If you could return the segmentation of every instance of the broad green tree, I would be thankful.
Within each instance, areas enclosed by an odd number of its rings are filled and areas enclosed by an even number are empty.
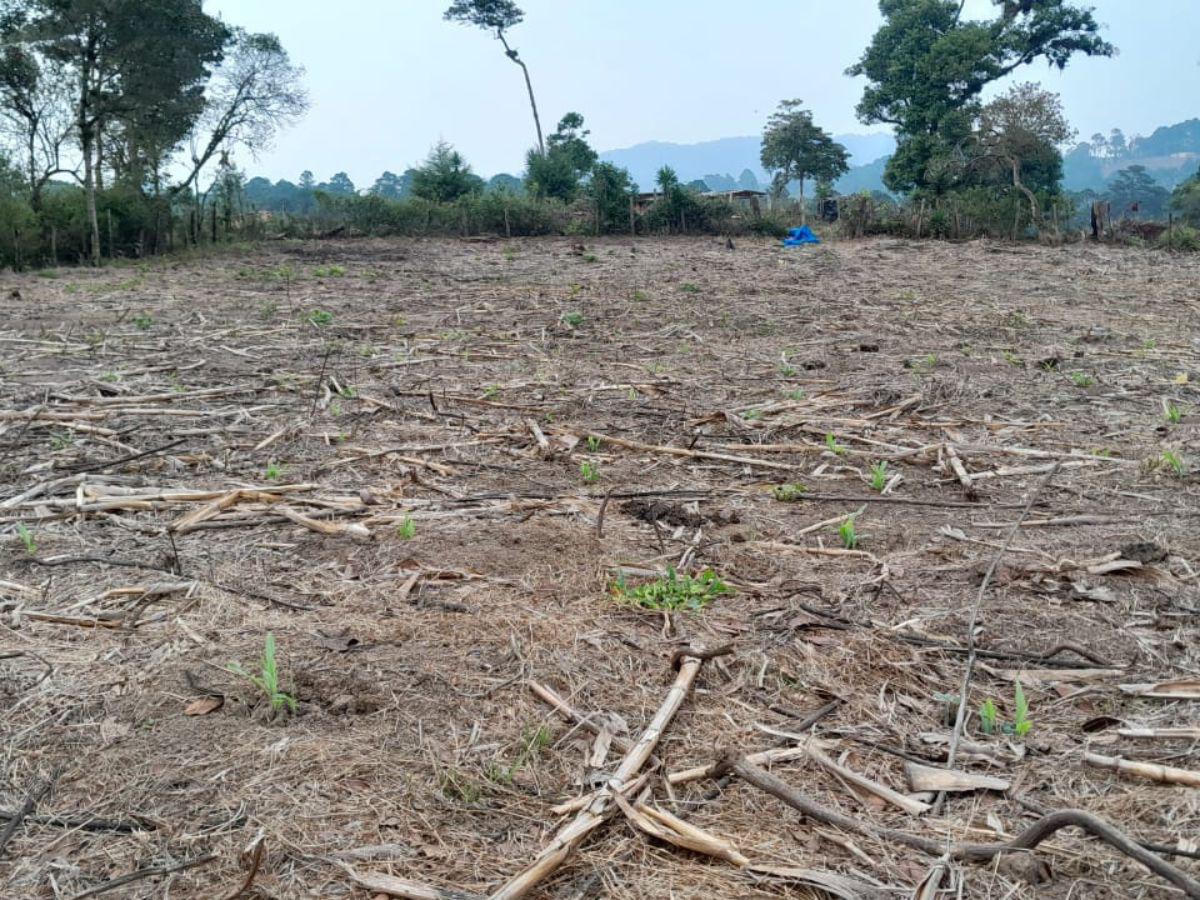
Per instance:
[[[856,112],[864,124],[882,123],[895,125],[898,146],[885,171],[885,182],[891,190],[905,192],[928,187],[929,162],[949,155],[969,136],[980,107],[980,94],[988,85],[1041,58],[1061,70],[1075,53],[1108,57],[1116,51],[1103,37],[1092,11],[1069,0],[992,0],[998,11],[993,18],[978,21],[963,19],[963,0],[880,0],[879,7],[884,21],[859,61],[848,69],[848,74],[868,80]]]
[[[92,262],[99,263],[101,251],[96,195],[101,183],[106,139],[118,134],[120,145],[135,148],[126,158],[163,157],[184,137],[204,106],[204,87],[213,66],[220,61],[231,34],[223,23],[204,12],[200,0],[7,0],[0,6],[7,43],[55,64],[70,92],[76,141],[81,158]]]
[[[849,170],[849,151],[813,122],[812,112],[804,109],[800,100],[785,100],[770,118],[764,131],[761,152],[762,166],[785,184],[796,180],[799,184],[799,198],[802,225],[806,222],[805,198],[805,183],[810,178],[832,182]]]
[[[539,114],[528,68],[516,49],[509,45],[506,33],[524,20],[524,12],[511,0],[455,0],[443,15],[446,20],[471,25],[492,33],[502,44],[506,57],[522,69],[532,111],[536,131],[538,152],[545,155],[545,148]]]
[[[1179,214],[1190,225],[1200,227],[1200,170],[1197,173],[1179,185],[1172,195],[1171,206],[1172,210]]]
[[[451,202],[463,196],[481,191],[483,186],[482,179],[475,175],[460,153],[445,141],[440,141],[431,150],[424,164],[414,170],[412,178],[412,194],[420,198],[437,202]]]
[[[1029,203],[1032,222],[1041,223],[1041,204],[1034,190],[1057,191],[1062,172],[1062,159],[1059,148],[1073,139],[1076,133],[1067,122],[1059,96],[1043,89],[1035,82],[1017,85],[982,108],[977,127],[977,161],[998,164],[1005,170],[1013,188],[1021,193]]]
[[[610,163],[596,163],[591,169],[591,177],[587,186],[587,194],[593,204],[597,233],[605,233],[619,231],[627,231],[634,188],[629,172],[625,169]]]
[[[301,81],[305,70],[293,64],[277,36],[267,33],[251,33],[238,28],[233,33],[231,47],[205,89],[205,107],[193,126],[190,136],[191,171],[175,190],[180,190],[199,180],[202,169],[217,156],[225,157],[236,148],[244,148],[254,155],[270,147],[276,133],[301,117],[308,108],[308,98]]]
[[[598,158],[597,154],[586,140],[590,132],[584,129],[584,117],[577,112],[569,112],[561,119],[554,133],[549,136],[545,154],[532,149],[527,157],[526,186],[535,196],[552,197],[568,202],[574,199],[584,178],[590,173]]]
[[[1135,218],[1156,218],[1162,216],[1171,200],[1171,193],[1154,179],[1144,165],[1133,165],[1117,172],[1108,185],[1107,194],[1112,205],[1114,217],[1131,216]]]

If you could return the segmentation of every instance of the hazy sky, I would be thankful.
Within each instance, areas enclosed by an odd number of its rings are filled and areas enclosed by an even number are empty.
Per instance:
[[[595,146],[604,151],[648,140],[687,142],[758,133],[779,99],[800,97],[813,109],[819,124],[836,133],[868,131],[853,116],[862,83],[842,74],[857,58],[880,22],[875,0],[520,0],[527,18],[509,37],[530,67],[546,133],[569,109],[584,113]],[[233,24],[278,34],[296,62],[306,66],[312,109],[300,125],[280,136],[275,147],[242,162],[251,173],[295,180],[306,167],[322,180],[342,169],[364,188],[384,169],[398,172],[420,161],[439,137],[454,143],[481,174],[520,170],[525,150],[535,141],[521,70],[504,57],[500,44],[482,31],[441,20],[449,0],[207,0],[206,7]],[[1040,63],[1017,71],[1020,80],[1038,80],[1063,96],[1069,118],[1083,137],[1119,126],[1130,135],[1200,115],[1200,0],[1092,0],[1109,39],[1121,49],[1116,60],[1076,58],[1062,75]],[[968,0],[968,12],[987,13],[989,0]]]

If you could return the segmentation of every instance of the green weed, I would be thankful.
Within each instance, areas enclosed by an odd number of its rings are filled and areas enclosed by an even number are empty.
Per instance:
[[[842,525],[838,528],[838,534],[842,541],[844,548],[848,550],[853,550],[858,547],[860,540],[856,530],[855,517],[851,516],[844,521]]]
[[[406,516],[401,524],[397,529],[397,536],[402,540],[410,540],[415,537],[416,531],[416,526],[414,521],[411,516]]]
[[[283,471],[282,465],[272,462],[267,467],[264,474],[266,479],[270,481],[277,481],[282,477]]]
[[[888,482],[890,475],[888,464],[886,461],[879,461],[872,466],[871,471],[870,484],[871,488],[877,492],[882,492]]]
[[[802,401],[806,399],[806,392],[801,389],[797,389],[786,394],[787,399],[797,402]]]
[[[248,680],[258,688],[267,698],[273,711],[277,712],[286,705],[293,714],[297,708],[295,699],[280,689],[280,682],[276,657],[276,647],[274,635],[268,632],[265,639],[263,655],[260,661],[258,674],[247,672],[238,662],[231,663],[226,667],[228,671]]]
[[[649,296],[645,291],[639,290],[634,290],[631,296],[631,299],[636,302],[644,302],[649,300]]]
[[[752,409],[744,412],[741,417],[748,421],[762,421],[764,413],[759,409]]]
[[[697,284],[690,282],[685,282],[680,286],[680,290],[685,293],[694,294],[700,293],[701,289]]]
[[[836,455],[841,456],[845,455],[847,449],[838,443],[833,433],[827,433],[825,439],[825,443],[828,450]]]
[[[1076,386],[1083,388],[1089,387],[1095,385],[1095,379],[1086,373],[1079,371],[1071,373],[1070,378]]]
[[[1029,719],[1029,705],[1019,678],[1015,683],[1015,699],[1014,732],[1019,737],[1025,737],[1033,727],[1033,722]]]
[[[487,774],[488,779],[498,784],[511,785],[517,773],[551,743],[552,735],[548,727],[543,725],[533,729],[526,728],[522,733],[521,748],[517,757],[511,766],[505,766],[494,763],[488,767]]]
[[[589,461],[581,462],[580,469],[581,477],[586,484],[593,484],[600,480],[600,474],[598,465]]]
[[[22,522],[17,524],[17,533],[26,551],[30,555],[34,555],[37,550],[37,545],[36,540],[31,530]]]
[[[1178,454],[1172,451],[1164,451],[1161,455],[1161,461],[1170,468],[1176,476],[1182,478],[1186,473],[1186,464],[1183,458]]]
[[[334,319],[334,315],[327,311],[318,309],[310,312],[307,318],[310,323],[318,327],[324,327],[333,323]]]
[[[313,275],[318,278],[333,277],[343,277],[346,273],[345,268],[339,265],[329,265],[331,266],[318,267],[313,270]]]
[[[586,440],[586,445],[589,452],[596,453],[601,449],[602,443],[602,439],[595,435],[589,435]]]
[[[982,729],[984,734],[991,735],[995,734],[997,730],[998,720],[998,712],[996,704],[990,698],[980,705],[979,714]]]
[[[636,586],[629,586],[622,574],[612,586],[613,595],[618,599],[646,609],[660,611],[700,611],[720,596],[731,592],[731,588],[718,577],[714,571],[706,570],[694,577],[687,575],[680,576],[674,568],[669,568],[666,577]]]
[[[140,313],[131,320],[138,330],[145,331],[150,329],[153,324],[153,318],[147,313]]]
[[[807,486],[801,483],[786,483],[774,487],[772,491],[772,495],[777,501],[784,502],[794,502],[802,500],[808,489]]]
[[[1165,406],[1165,410],[1164,415],[1166,420],[1169,424],[1176,425],[1182,421],[1183,413],[1181,409],[1173,403],[1167,402]]]
[[[583,325],[585,318],[580,312],[568,312],[563,315],[562,320],[565,324],[572,328],[577,328]]]

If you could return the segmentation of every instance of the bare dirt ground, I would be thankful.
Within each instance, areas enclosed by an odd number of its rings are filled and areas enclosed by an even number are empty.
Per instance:
[[[769,866],[842,874],[842,896],[920,896],[1094,898],[1183,896],[1137,862],[1074,828],[1056,833],[1036,851],[1041,885],[1028,885],[1006,860],[949,863],[893,840],[824,825],[737,778],[670,782],[666,775],[736,753],[800,747],[770,770],[808,796],[872,829],[885,826],[942,843],[1007,841],[1051,808],[1088,809],[1199,879],[1200,790],[1149,779],[1124,762],[1200,771],[1200,489],[1200,258],[1086,246],[1050,248],[867,241],[788,251],[764,240],[529,241],[364,241],[291,244],[135,267],[3,276],[0,333],[0,895],[16,898],[371,897],[359,880],[386,874],[483,896],[529,865],[569,816],[551,809],[602,786],[669,694],[675,650],[732,644],[732,654],[706,661],[630,796],[732,843],[754,866],[740,866],[650,837],[616,807],[532,896],[658,898],[826,896]],[[620,574],[631,589],[668,569],[715,572],[730,589],[701,611],[647,611],[613,593]],[[1008,789],[920,795],[908,781],[914,764],[943,768],[953,744],[956,770],[1001,779]],[[282,689],[299,703],[276,711],[231,662],[256,672],[268,633],[275,636]],[[589,721],[567,723],[529,685],[549,686]],[[957,701],[970,665],[966,719],[956,740]],[[1018,680],[1033,724],[1015,733]],[[988,735],[979,708],[991,700],[998,718]],[[853,513],[856,548],[838,529]]]

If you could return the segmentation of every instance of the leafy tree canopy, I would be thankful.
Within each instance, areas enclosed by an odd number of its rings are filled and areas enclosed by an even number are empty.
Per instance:
[[[968,134],[978,110],[980,94],[987,85],[1040,58],[1061,70],[1075,53],[1110,57],[1116,50],[1102,38],[1092,11],[1067,0],[993,0],[999,14],[990,20],[963,20],[961,0],[879,0],[884,22],[859,61],[847,70],[849,75],[866,77],[868,83],[856,112],[863,123],[888,123],[897,127],[898,148],[886,170],[885,181],[890,190],[905,191],[926,187],[926,168],[932,159],[946,155]]]
[[[466,195],[482,191],[484,181],[475,175],[460,153],[445,141],[439,141],[431,150],[424,164],[413,170],[411,185],[412,195],[425,199],[440,202],[450,202]]]

